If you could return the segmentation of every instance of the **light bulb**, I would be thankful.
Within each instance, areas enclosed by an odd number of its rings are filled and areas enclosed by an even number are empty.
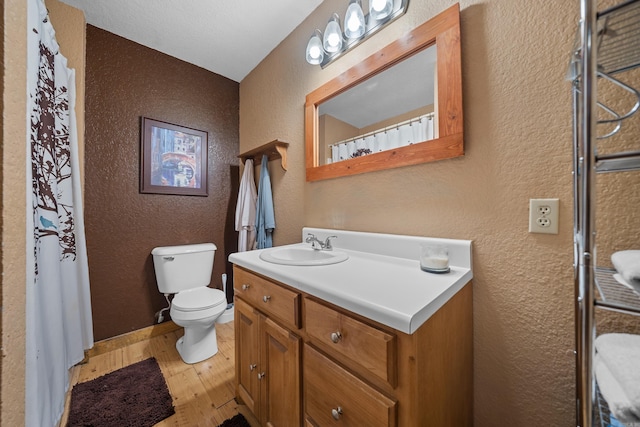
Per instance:
[[[346,13],[345,20],[345,36],[351,39],[359,38],[364,34],[365,30],[365,23],[364,14],[358,0],[353,0],[349,5]]]
[[[323,46],[325,51],[329,53],[332,53],[340,51],[342,47],[342,33],[338,22],[339,18],[337,14],[334,14],[334,16],[328,23],[325,30]]]
[[[383,10],[386,4],[386,0],[372,0],[372,4],[371,7],[377,12],[379,12]]]
[[[370,0],[370,8],[369,10],[371,18],[378,20],[385,18],[391,14],[393,7],[394,0]]]
[[[337,50],[337,47],[341,38],[335,33],[330,33],[327,38],[329,46],[331,51]]]
[[[306,53],[306,59],[309,64],[316,65],[321,64],[324,59],[324,53],[322,45],[321,36],[322,36],[319,30],[316,30],[313,35],[310,39],[307,46]]]
[[[315,46],[311,46],[309,50],[309,54],[310,58],[314,59],[318,59],[320,57],[321,53],[321,49],[317,46],[313,45]]]

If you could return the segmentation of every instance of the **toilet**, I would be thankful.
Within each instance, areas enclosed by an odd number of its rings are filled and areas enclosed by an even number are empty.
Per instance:
[[[178,352],[185,363],[192,364],[205,360],[217,353],[218,349],[215,327],[215,321],[224,313],[227,306],[226,295],[220,290],[208,287],[211,278],[216,247],[213,243],[204,243],[176,246],[155,247],[151,252],[159,291],[165,294],[174,294],[171,304],[170,313],[171,319],[178,325],[184,328],[184,336],[178,339],[176,346]]]

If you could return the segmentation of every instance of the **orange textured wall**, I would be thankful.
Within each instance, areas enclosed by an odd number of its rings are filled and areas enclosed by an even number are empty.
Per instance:
[[[16,185],[16,182],[26,183],[26,168],[15,167],[15,165],[26,165],[26,143],[27,139],[26,114],[26,33],[26,2],[18,0],[4,0],[3,5],[3,36],[4,42],[3,77],[2,158],[2,285],[2,360],[0,364],[1,374],[0,425],[24,425],[25,397],[25,379],[26,322],[25,313],[26,295],[26,185]],[[16,141],[16,145],[8,144],[7,141]],[[21,149],[14,149],[15,145]]]
[[[455,159],[311,183],[305,183],[303,106],[305,95],[456,2],[450,0],[410,1],[408,13],[324,69],[305,63],[304,54],[307,41],[315,28],[323,28],[332,12],[344,13],[345,1],[326,0],[241,83],[240,148],[245,151],[260,142],[278,138],[289,142],[289,171],[273,180],[278,228],[273,236],[276,244],[300,242],[300,227],[309,226],[473,240],[474,298],[474,418],[476,427],[511,426],[575,426],[574,370],[573,281],[572,213],[571,88],[564,78],[578,25],[579,2],[532,2],[493,0],[460,0],[461,18],[463,88],[466,156]],[[529,198],[560,198],[560,235],[528,234]]]
[[[75,79],[76,97],[75,108],[77,120],[77,127],[81,177],[82,182],[84,182],[84,151],[85,113],[85,53],[86,41],[85,32],[86,24],[83,12],[57,0],[47,0],[46,2],[52,24],[56,32],[56,36],[61,52],[68,60],[67,65],[75,71]]]

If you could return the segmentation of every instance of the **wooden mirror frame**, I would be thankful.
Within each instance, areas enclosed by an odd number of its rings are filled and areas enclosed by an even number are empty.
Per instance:
[[[460,4],[456,4],[403,36],[361,62],[307,95],[305,106],[305,129],[306,181],[315,181],[451,158],[464,155],[462,88],[460,30]],[[411,55],[434,44],[437,46],[437,71],[436,75],[437,87],[434,106],[438,122],[438,138],[410,145],[324,165],[319,164],[318,143],[319,124],[318,107],[324,102],[376,74],[391,67]]]

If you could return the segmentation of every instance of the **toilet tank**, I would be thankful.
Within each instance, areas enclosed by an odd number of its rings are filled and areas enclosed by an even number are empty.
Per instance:
[[[158,288],[161,293],[169,293],[174,294],[184,290],[205,286],[209,284],[211,280],[215,250],[218,248],[212,243],[158,247],[154,248],[151,252],[153,259]]]

